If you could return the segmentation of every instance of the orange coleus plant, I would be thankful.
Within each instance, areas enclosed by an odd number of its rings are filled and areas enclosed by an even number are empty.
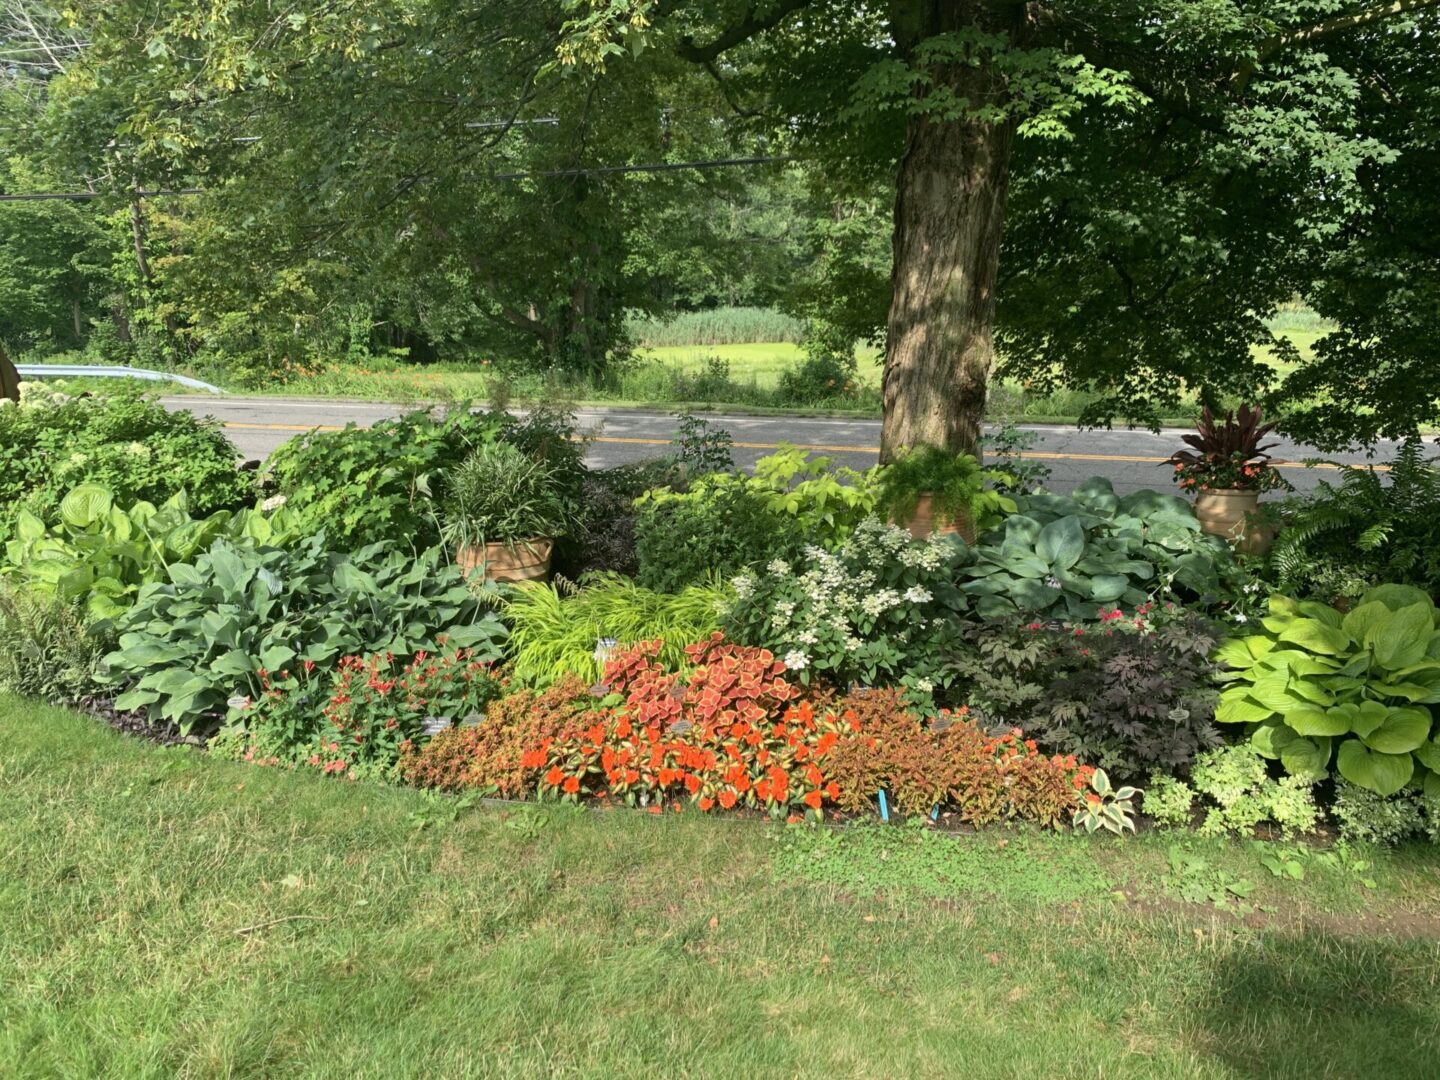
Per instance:
[[[686,797],[703,810],[748,806],[780,816],[792,808],[819,813],[839,797],[838,787],[822,770],[823,759],[840,738],[842,729],[834,718],[818,717],[809,703],[798,702],[799,690],[784,679],[785,666],[766,650],[736,646],[718,634],[685,650],[692,669],[683,673],[666,671],[658,662],[660,642],[641,643],[607,664],[603,679],[613,711],[577,735],[550,743],[530,759],[546,767],[539,781],[541,792],[573,797],[603,793],[633,803]]]

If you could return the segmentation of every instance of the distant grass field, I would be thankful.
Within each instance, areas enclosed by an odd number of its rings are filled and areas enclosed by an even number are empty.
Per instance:
[[[1440,884],[1433,847],[1367,854],[1368,866],[1328,866],[1299,846],[1144,835],[1123,841],[1018,829],[951,836],[894,826],[835,831],[669,813],[590,813],[545,806],[482,807],[417,792],[212,760],[192,748],[161,749],[116,735],[88,718],[0,697],[0,1077],[153,1078],[666,1077],[1242,1080],[1430,1080],[1440,1059]],[[1309,866],[1300,882],[1264,869],[1261,854],[1286,852]],[[1187,881],[1173,883],[1172,843],[1187,850]]]

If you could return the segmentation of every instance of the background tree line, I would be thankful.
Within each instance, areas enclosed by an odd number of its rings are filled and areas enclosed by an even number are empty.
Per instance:
[[[1187,394],[1265,399],[1297,433],[1323,443],[1403,433],[1437,419],[1440,213],[1431,181],[1440,150],[1440,5],[1432,0],[955,0],[859,4],[828,0],[343,0],[286,8],[245,0],[78,0],[63,13],[36,0],[4,0],[0,37],[0,184],[6,192],[94,189],[93,203],[0,203],[0,334],[13,348],[77,346],[179,362],[202,353],[258,379],[280,362],[399,347],[415,359],[486,352],[563,370],[596,371],[626,355],[625,316],[726,302],[773,304],[813,320],[817,341],[884,341],[887,451],[922,441],[973,447],[993,366],[1037,389],[1065,384],[1095,393],[1086,420],[1154,419]],[[1268,317],[1298,296],[1335,326],[1305,363],[1267,328]],[[661,172],[609,171],[640,164],[785,157],[789,163]],[[200,189],[194,197],[135,199],[143,190]],[[1254,356],[1258,345],[1291,362],[1281,374]]]

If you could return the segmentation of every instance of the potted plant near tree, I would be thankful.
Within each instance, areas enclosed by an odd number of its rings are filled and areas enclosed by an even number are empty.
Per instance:
[[[441,522],[442,539],[451,547],[457,564],[468,575],[480,571],[489,582],[544,580],[548,578],[555,537],[562,531],[566,511],[551,468],[508,443],[497,442],[482,445],[449,475]]]
[[[1178,450],[1169,460],[1179,487],[1196,495],[1196,513],[1204,532],[1229,539],[1244,554],[1264,554],[1273,539],[1272,529],[1257,516],[1259,495],[1265,491],[1289,486],[1274,467],[1268,450],[1277,444],[1260,442],[1274,429],[1274,424],[1263,424],[1261,409],[1242,405],[1235,414],[1227,413],[1218,420],[1206,406],[1198,421],[1196,434],[1182,436],[1189,449]]]
[[[919,446],[908,451],[882,470],[877,509],[895,523],[908,529],[914,538],[923,539],[935,533],[958,534],[968,543],[973,543],[978,533],[992,526],[1002,514],[1015,511],[1015,502],[989,486],[992,481],[1004,479],[1003,474],[983,469],[975,457],[967,454],[958,454],[933,446]]]

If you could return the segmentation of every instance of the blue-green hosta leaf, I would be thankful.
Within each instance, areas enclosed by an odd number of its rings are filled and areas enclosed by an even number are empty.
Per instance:
[[[119,695],[114,699],[114,706],[118,711],[127,712],[141,709],[160,700],[160,694],[151,690],[144,690],[136,688]]]
[[[1042,528],[1035,544],[1036,553],[1056,570],[1068,570],[1076,564],[1084,553],[1086,542],[1085,531],[1075,517],[1063,517],[1052,522]]]
[[[249,652],[242,649],[231,649],[210,663],[210,670],[216,674],[228,677],[244,678],[254,674],[261,665]]]
[[[1090,584],[1090,598],[1098,603],[1109,603],[1118,600],[1126,591],[1129,585],[1129,578],[1123,574],[1108,575],[1102,574],[1092,578]]]
[[[1341,743],[1337,756],[1337,766],[1341,775],[1350,782],[1385,796],[1393,795],[1404,787],[1414,774],[1415,763],[1411,753],[1399,755],[1373,751],[1356,739],[1347,739]]]
[[[1289,774],[1315,780],[1323,779],[1327,774],[1332,751],[1332,739],[1323,736],[1315,738],[1297,738],[1284,745],[1280,752],[1280,760]]]
[[[1005,570],[1019,577],[1035,579],[1042,579],[1050,575],[1051,568],[1045,561],[1030,551],[1026,551],[1005,556],[1003,564]]]
[[[260,667],[270,672],[278,672],[285,668],[296,659],[297,655],[294,650],[282,644],[272,644],[261,650],[258,658]]]
[[[1432,720],[1429,711],[1418,707],[1401,707],[1390,709],[1381,724],[1361,738],[1371,749],[1390,754],[1404,754],[1415,750],[1423,744],[1430,735]]]

